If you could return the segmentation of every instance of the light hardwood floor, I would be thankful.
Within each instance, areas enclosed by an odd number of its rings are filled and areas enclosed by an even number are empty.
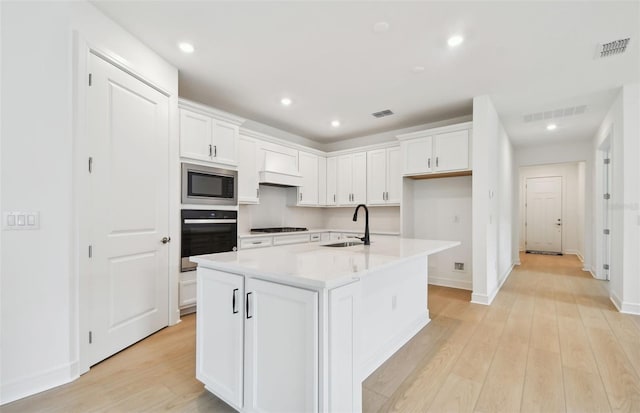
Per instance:
[[[367,379],[363,385],[364,412],[451,412],[466,411],[489,412],[640,412],[640,317],[618,313],[608,299],[605,282],[598,281],[580,270],[580,262],[573,256],[522,255],[522,263],[511,275],[490,307],[471,304],[469,291],[430,286],[429,295],[432,322]],[[195,378],[195,316],[189,315],[177,326],[165,329],[99,364],[73,383],[0,407],[2,413],[25,412],[147,412],[165,411],[188,412],[232,412],[230,408],[205,390]]]

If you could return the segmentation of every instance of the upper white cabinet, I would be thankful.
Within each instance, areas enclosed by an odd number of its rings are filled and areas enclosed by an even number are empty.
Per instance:
[[[319,157],[313,154],[301,151],[300,150],[298,159],[299,163],[299,172],[302,177],[302,186],[298,187],[297,195],[298,193],[297,205],[308,205],[317,206],[319,198]]]
[[[243,119],[197,104],[183,100],[179,102],[180,110],[180,157],[229,165],[237,165],[238,157],[238,135],[239,127],[244,121]]]
[[[326,205],[331,206],[337,205],[337,157],[328,157],[326,161],[327,162],[326,169]]]
[[[319,156],[318,159],[318,205],[323,206],[327,205],[327,158],[323,156]]]
[[[337,158],[337,205],[354,205],[366,202],[367,160],[367,156],[366,152],[345,155],[342,155]]]
[[[240,204],[257,204],[259,200],[258,167],[257,157],[258,153],[257,141],[240,133],[238,143],[238,199]]]
[[[406,176],[467,171],[471,170],[470,155],[471,122],[454,125],[397,136],[401,140],[402,162],[402,175]]]
[[[399,205],[400,201],[400,190],[402,177],[401,164],[400,147],[373,150],[367,152],[367,205]]]

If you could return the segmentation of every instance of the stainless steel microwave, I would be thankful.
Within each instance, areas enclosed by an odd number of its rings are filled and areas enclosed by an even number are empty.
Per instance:
[[[232,205],[238,205],[237,191],[238,185],[238,175],[237,171],[186,163],[182,163],[182,204]]]

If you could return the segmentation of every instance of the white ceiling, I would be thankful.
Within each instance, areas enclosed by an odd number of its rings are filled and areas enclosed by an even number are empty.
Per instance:
[[[180,96],[325,143],[471,114],[473,96],[490,94],[515,144],[591,138],[621,84],[640,81],[639,47],[640,13],[639,2],[395,2],[335,2],[93,1],[96,6],[180,69]],[[546,121],[524,122],[523,115],[586,104],[586,113],[557,119],[558,129],[549,134]],[[595,60],[596,44],[631,36],[626,54]],[[447,47],[447,38],[455,33],[465,36],[464,44],[454,49]],[[189,56],[176,47],[180,41],[192,42],[196,50]],[[391,109],[397,114],[376,120],[370,113],[386,109]],[[375,33],[372,26],[381,20],[390,24],[387,32]],[[287,95],[294,103],[284,108],[279,100]],[[339,129],[329,126],[333,118],[342,121]],[[424,66],[423,72],[413,73],[414,66]]]

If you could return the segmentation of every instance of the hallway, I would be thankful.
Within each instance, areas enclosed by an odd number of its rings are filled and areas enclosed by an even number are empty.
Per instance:
[[[466,411],[491,412],[565,412],[640,411],[640,317],[617,313],[609,300],[605,282],[593,279],[590,274],[580,271],[581,265],[575,256],[521,255],[522,264],[514,270],[491,306],[471,304],[469,291],[429,286],[429,305],[433,321],[363,383],[364,412],[443,412]],[[95,366],[89,372],[73,383],[3,406],[2,413],[27,412],[159,412],[232,412],[229,407],[206,391],[195,378],[195,316],[189,314],[178,326],[167,328]]]

